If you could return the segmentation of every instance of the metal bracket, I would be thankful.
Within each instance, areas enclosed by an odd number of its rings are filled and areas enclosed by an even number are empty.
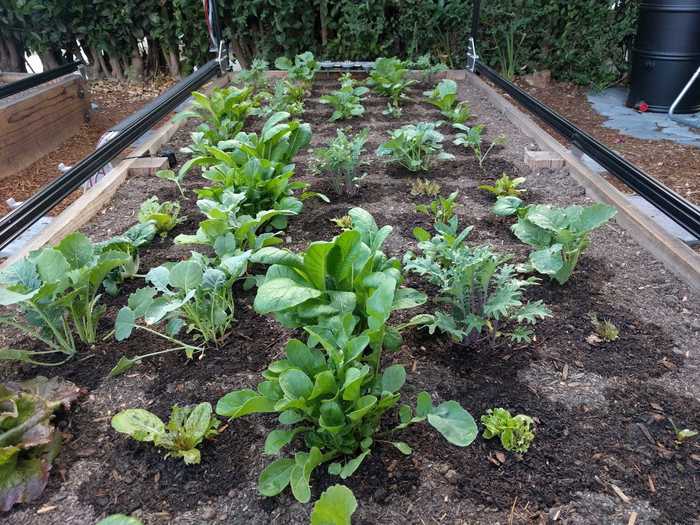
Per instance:
[[[476,67],[476,64],[480,57],[477,52],[476,47],[475,41],[473,37],[469,37],[469,44],[467,54],[467,68],[473,73]]]
[[[219,66],[220,74],[222,75],[231,68],[231,63],[228,56],[228,47],[227,43],[223,39],[219,43],[218,53],[217,56],[216,61]]]
[[[672,120],[688,126],[696,128],[698,127],[697,123],[694,123],[687,119],[685,119],[674,114],[674,112],[678,105],[685,96],[695,82],[700,76],[700,66],[696,71],[682,90],[669,109],[668,113],[668,117]]]

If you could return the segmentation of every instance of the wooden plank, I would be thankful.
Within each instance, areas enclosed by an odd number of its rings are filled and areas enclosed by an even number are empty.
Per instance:
[[[7,83],[12,83],[26,78],[33,75],[32,73],[9,72],[0,73],[0,82]]]
[[[79,75],[69,75],[47,85],[32,89],[7,99],[0,100],[0,158],[0,179],[10,176],[24,168],[58,147],[66,140],[78,132],[89,114],[90,103],[83,80]]]
[[[83,194],[60,214],[36,237],[29,242],[16,254],[0,265],[0,269],[7,267],[31,252],[44,246],[57,243],[67,235],[77,230],[92,219],[111,199],[121,185],[129,175],[130,168],[138,168],[141,158],[135,158],[122,161],[94,186]],[[137,157],[149,154],[155,154],[186,122],[174,123],[169,117],[165,124],[153,131],[151,136],[144,142],[131,151],[130,156]],[[215,87],[226,85],[230,79],[229,74],[212,80],[202,91],[207,93]]]
[[[684,243],[670,234],[641,212],[624,195],[605,179],[591,170],[566,147],[544,130],[529,116],[515,106],[502,95],[476,75],[468,74],[465,81],[481,90],[492,104],[507,116],[512,123],[542,148],[559,154],[566,162],[574,179],[583,186],[592,198],[614,206],[619,210],[616,219],[642,247],[646,249],[670,271],[694,289],[700,292],[700,256]]]
[[[167,157],[142,157],[144,158],[135,159],[128,169],[130,176],[140,176],[155,175],[155,173],[161,170],[167,169],[168,165],[168,161]]]

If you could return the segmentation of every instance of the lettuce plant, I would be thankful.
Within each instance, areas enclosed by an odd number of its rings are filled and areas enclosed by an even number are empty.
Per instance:
[[[504,172],[501,177],[497,179],[494,185],[482,185],[478,186],[479,189],[490,193],[496,197],[496,198],[509,196],[514,197],[518,197],[523,194],[526,190],[518,187],[526,181],[526,177],[519,177],[511,178]]]
[[[399,106],[402,99],[406,97],[405,93],[406,89],[418,81],[406,78],[408,71],[405,63],[401,60],[397,58],[378,58],[374,64],[374,68],[370,71],[367,85],[379,94],[388,97],[391,104],[395,106]]]
[[[46,365],[55,365],[60,363],[41,361],[47,354],[62,353],[67,356],[61,363],[73,357],[76,352],[71,325],[81,341],[87,344],[95,343],[98,324],[107,309],[101,304],[99,291],[104,280],[112,270],[129,263],[131,259],[130,255],[120,251],[111,250],[101,251],[82,233],[77,232],[67,236],[54,247],[49,247],[33,252],[0,274],[0,306],[16,305],[20,315],[2,316],[1,321],[44,343],[50,348],[46,351],[36,351],[5,349],[0,352],[0,359],[15,360]]]
[[[523,453],[527,451],[535,437],[532,418],[526,415],[520,414],[512,417],[508,410],[501,408],[487,409],[486,414],[481,416],[481,422],[484,426],[484,430],[483,435],[485,439],[491,439],[499,436],[502,446],[509,451]]]
[[[434,181],[430,181],[427,179],[417,179],[411,183],[411,188],[410,192],[412,196],[420,196],[435,197],[440,194],[441,186],[440,184]]]
[[[380,145],[376,151],[377,156],[387,158],[387,162],[400,164],[411,172],[428,171],[436,160],[453,160],[454,156],[443,151],[442,144],[444,137],[437,129],[442,122],[430,123],[421,122],[415,125],[411,124],[403,126],[392,132],[390,140]]]
[[[429,103],[440,109],[442,115],[444,116],[454,124],[463,124],[472,116],[467,102],[457,102],[457,96],[458,90],[456,82],[450,79],[442,79],[434,89],[423,93]]]
[[[62,407],[68,409],[71,403],[77,399],[80,391],[74,384],[56,377],[49,379],[39,376],[28,381],[0,384],[0,511],[8,511],[15,503],[27,503],[39,497],[46,486],[53,461],[60,449],[62,442],[61,434],[51,422],[54,413]]]
[[[454,124],[454,127],[462,131],[461,133],[457,133],[453,143],[456,145],[461,145],[467,148],[471,148],[478,162],[481,169],[483,169],[486,160],[494,147],[504,145],[506,140],[505,135],[500,135],[496,137],[485,151],[482,149],[484,125],[478,125],[470,127],[462,124]]]
[[[357,502],[355,497],[351,490],[343,485],[337,484],[330,487],[324,491],[319,499],[314,505],[311,515],[310,525],[351,525],[351,518],[357,507]]]
[[[541,274],[548,275],[562,285],[569,280],[581,255],[590,244],[589,233],[608,222],[616,213],[616,208],[599,203],[586,207],[576,205],[563,208],[559,208],[547,205],[533,205],[524,207],[519,199],[512,197],[496,210],[502,215],[518,213],[518,222],[510,228],[519,240],[535,248],[528,258],[532,268]]]
[[[456,201],[459,194],[459,191],[454,191],[446,198],[439,196],[428,204],[422,204],[416,205],[416,211],[423,214],[431,216],[434,218],[435,222],[446,224],[454,217],[455,213]]]
[[[293,61],[286,57],[278,57],[275,61],[275,67],[280,70],[286,71],[288,79],[293,82],[302,84],[308,91],[311,87],[316,74],[320,69],[320,65],[313,55],[309,50],[301,54],[296,55]]]
[[[320,102],[324,104],[328,104],[332,106],[334,111],[330,118],[331,121],[341,120],[363,115],[365,110],[362,104],[362,96],[366,94],[369,90],[366,86],[355,86],[355,82],[348,72],[341,77],[341,88],[321,97]]]
[[[465,242],[472,228],[468,227],[459,232],[457,219],[453,218],[448,224],[435,224],[436,234],[432,236],[426,231],[417,227],[414,231],[423,255],[417,256],[409,252],[404,259],[405,269],[426,277],[429,282],[439,288],[439,301],[450,306],[447,310],[439,310],[433,315],[417,315],[409,324],[426,326],[431,334],[437,329],[448,334],[457,342],[472,343],[485,339],[494,347],[501,337],[507,337],[514,343],[530,342],[533,330],[525,327],[523,323],[535,324],[538,319],[551,317],[551,313],[541,301],[523,303],[523,296],[525,289],[537,283],[538,279],[532,277],[525,280],[518,278],[514,265],[506,264],[510,257],[496,254],[488,246],[470,247]]]
[[[157,447],[167,450],[166,457],[181,457],[186,464],[199,464],[201,460],[201,453],[197,447],[206,439],[210,439],[218,435],[219,420],[214,416],[211,404],[206,402],[193,406],[181,407],[177,405],[173,406],[167,425],[156,415],[146,409],[126,409],[114,415],[110,423],[115,430],[141,442],[151,442]]]
[[[394,258],[388,258],[381,250],[381,246],[392,230],[391,226],[378,227],[370,214],[361,208],[354,208],[349,211],[353,229],[344,232],[330,241],[319,241],[311,243],[305,252],[300,254],[274,248],[265,248],[252,255],[250,261],[270,265],[265,276],[260,279],[254,306],[258,313],[272,313],[279,322],[290,328],[319,324],[323,318],[351,312],[358,321],[359,331],[367,331],[374,349],[378,352],[383,344],[394,349],[400,343],[400,334],[386,324],[393,310],[415,307],[425,302],[426,297],[416,290],[400,287],[403,280],[400,262]]]
[[[184,220],[184,218],[179,218],[180,206],[179,202],[169,201],[160,202],[157,196],[152,196],[141,204],[138,215],[138,219],[140,223],[152,222],[156,228],[161,237],[167,236],[168,232]]]
[[[359,187],[361,181],[366,174],[358,177],[357,168],[363,163],[361,157],[365,151],[364,146],[368,136],[368,130],[364,129],[353,137],[349,137],[340,129],[337,129],[335,138],[324,148],[318,148],[315,152],[316,163],[315,168],[318,172],[331,174],[331,181],[334,191],[338,194],[354,195]]]
[[[193,109],[179,112],[172,121],[177,122],[193,118],[203,121],[196,130],[202,134],[201,138],[214,145],[233,136],[243,128],[246,119],[256,105],[252,97],[253,87],[241,88],[231,86],[213,89],[209,96],[196,91],[192,93],[193,101]]]
[[[277,413],[281,427],[268,433],[264,450],[266,454],[275,455],[299,435],[308,451],[296,452],[293,458],[285,457],[274,461],[265,468],[259,477],[258,490],[265,496],[277,495],[290,485],[295,499],[307,503],[311,497],[310,482],[311,473],[321,464],[329,462],[328,472],[345,479],[354,473],[369,454],[376,440],[389,442],[404,454],[412,453],[409,444],[391,439],[392,432],[426,421],[454,445],[466,447],[476,438],[477,430],[473,418],[456,401],[446,401],[435,407],[428,392],[419,392],[415,411],[406,404],[399,408],[399,423],[392,429],[380,431],[389,411],[397,407],[406,376],[405,367],[397,364],[381,369],[376,362],[369,364],[365,358],[365,350],[370,344],[371,338],[366,331],[357,335],[358,319],[348,313],[325,320],[319,327],[304,327],[309,336],[308,343],[293,338],[286,346],[284,359],[272,362],[263,374],[264,379],[255,390],[231,391],[217,402],[216,413],[233,419],[255,413]]]

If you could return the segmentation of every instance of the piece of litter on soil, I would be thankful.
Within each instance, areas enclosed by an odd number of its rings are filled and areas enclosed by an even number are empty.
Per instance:
[[[655,485],[653,479],[651,475],[649,475],[648,478],[648,482],[649,488],[651,493],[655,494],[656,492]]]
[[[638,515],[639,514],[635,511],[633,511],[630,515],[628,522],[628,525],[635,525]]]
[[[54,506],[48,505],[42,507],[37,510],[37,514],[42,514],[47,513],[57,508],[57,506]]]
[[[613,490],[620,499],[625,503],[630,503],[631,499],[616,485],[611,483],[610,485]]]

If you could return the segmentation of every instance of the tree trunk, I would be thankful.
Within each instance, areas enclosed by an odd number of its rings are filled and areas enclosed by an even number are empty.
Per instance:
[[[176,52],[172,50],[167,51],[163,50],[166,60],[168,67],[169,74],[172,78],[177,79],[181,79],[180,69],[180,65],[178,57]]]
[[[97,55],[97,59],[99,63],[104,76],[108,78],[112,76],[111,71],[107,64],[104,56],[102,52],[100,51],[95,50],[95,51]]]
[[[143,82],[144,78],[144,63],[143,58],[137,45],[132,52],[130,65],[127,71],[128,76],[130,81],[139,82]]]
[[[26,72],[26,66],[24,62],[23,51],[24,53],[24,47],[22,43],[11,36],[2,39],[7,57],[7,64],[6,71],[19,72]]]
[[[103,77],[102,67],[99,58],[98,59],[99,54],[94,47],[89,47],[85,46],[85,44],[81,42],[81,45],[88,59],[89,63],[87,68],[88,78],[91,80],[95,80],[99,79]]]
[[[42,64],[44,71],[48,71],[56,68],[60,65],[54,54],[51,50],[47,50],[40,53],[39,54]]]
[[[120,81],[124,81],[125,79],[124,73],[122,67],[119,57],[111,55],[109,57],[109,61],[111,68],[111,74],[112,78]]]
[[[9,52],[7,49],[6,41],[3,37],[0,41],[0,71],[10,71],[10,61]]]

